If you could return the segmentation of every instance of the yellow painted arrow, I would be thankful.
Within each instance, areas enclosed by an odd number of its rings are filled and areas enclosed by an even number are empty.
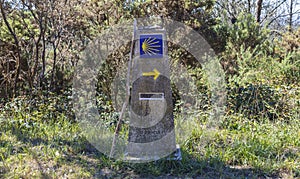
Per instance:
[[[141,74],[144,76],[154,76],[154,80],[155,80],[159,77],[160,73],[155,67],[154,70],[150,72],[145,72]]]

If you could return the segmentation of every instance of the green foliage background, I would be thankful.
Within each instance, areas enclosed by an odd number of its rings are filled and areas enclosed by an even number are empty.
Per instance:
[[[214,174],[207,177],[236,177],[236,175],[219,172],[227,168],[232,173],[235,173],[226,166],[237,166],[253,168],[253,177],[266,176],[280,176],[299,177],[300,159],[300,49],[300,28],[296,27],[292,30],[287,28],[274,35],[273,30],[256,21],[254,14],[243,12],[237,14],[235,23],[231,23],[230,19],[222,20],[215,14],[215,0],[191,1],[181,0],[175,1],[161,0],[132,1],[118,0],[114,1],[80,0],[65,1],[61,0],[51,1],[9,1],[1,0],[0,32],[0,163],[0,176],[43,176],[35,170],[30,170],[30,165],[22,171],[20,167],[25,160],[31,161],[37,145],[44,149],[38,154],[42,161],[52,161],[53,172],[49,174],[60,178],[63,174],[54,175],[56,168],[60,168],[60,173],[68,169],[68,160],[73,161],[74,155],[80,154],[79,158],[93,156],[90,160],[101,160],[102,164],[90,161],[90,165],[74,163],[74,167],[80,171],[78,175],[67,173],[71,177],[101,177],[94,171],[88,169],[98,170],[107,167],[117,172],[122,167],[126,167],[138,175],[144,172],[153,175],[168,175],[165,169],[171,169],[171,174],[182,176],[192,171],[191,177],[211,170]],[[72,110],[72,81],[77,63],[82,59],[81,54],[89,44],[102,32],[112,26],[131,18],[159,16],[181,22],[191,27],[205,38],[215,51],[226,74],[226,87],[227,91],[226,112],[217,130],[213,133],[204,127],[194,132],[182,148],[184,155],[183,164],[179,167],[169,163],[151,164],[135,166],[111,161],[100,154],[95,154],[95,149],[89,145],[81,133]],[[114,130],[119,114],[114,109],[110,86],[118,70],[127,63],[130,44],[110,55],[99,71],[97,87],[97,102],[101,117],[107,121],[107,126]],[[204,124],[209,115],[207,111],[211,106],[211,93],[207,79],[207,75],[191,54],[176,45],[168,43],[170,64],[182,64],[187,68],[190,75],[196,82],[196,86],[201,95],[201,104],[196,110],[199,123]],[[173,85],[173,96],[176,103],[175,113],[185,109],[180,102],[177,87]],[[238,172],[237,177],[245,176],[243,172]],[[48,157],[41,156],[50,152]],[[19,169],[13,171],[14,166]],[[124,128],[128,125],[124,122]]]

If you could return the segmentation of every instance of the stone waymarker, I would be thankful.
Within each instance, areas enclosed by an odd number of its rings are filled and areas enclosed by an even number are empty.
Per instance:
[[[127,156],[139,160],[155,160],[167,156],[176,150],[174,127],[172,95],[169,70],[169,66],[167,52],[167,47],[165,29],[157,26],[142,27],[135,30],[135,52],[132,71],[132,84],[130,106],[130,123],[129,136],[127,150]]]

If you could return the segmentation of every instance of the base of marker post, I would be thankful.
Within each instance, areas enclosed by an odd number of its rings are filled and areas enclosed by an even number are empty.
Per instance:
[[[127,161],[135,163],[139,163],[145,161],[145,162],[150,161],[156,161],[160,159],[158,156],[154,157],[156,156],[150,157],[137,157],[125,155],[124,159]]]
[[[177,144],[176,146],[176,150],[166,159],[168,160],[181,161],[182,160],[182,156],[180,148],[181,147]]]
[[[142,161],[159,161],[157,160],[162,159],[158,156],[144,157],[139,157],[129,156],[126,152],[124,159],[131,162],[138,163]],[[176,150],[166,158],[166,160],[173,161],[180,161],[182,160],[182,156],[180,147],[177,143],[176,148]]]

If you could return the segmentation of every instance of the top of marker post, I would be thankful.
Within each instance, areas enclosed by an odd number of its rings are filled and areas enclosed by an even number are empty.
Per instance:
[[[134,19],[134,30],[165,30],[164,26],[164,22],[163,18],[159,17],[150,17],[152,18],[147,18],[147,22],[145,19]],[[155,22],[150,22],[153,21]]]

